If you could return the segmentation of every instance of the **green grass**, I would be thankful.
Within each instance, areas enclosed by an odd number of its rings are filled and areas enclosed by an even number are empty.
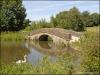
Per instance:
[[[51,63],[49,59],[47,58],[49,57],[44,57],[39,63],[38,65],[31,65],[27,63],[20,64],[16,64],[4,65],[3,63],[0,69],[0,74],[68,74],[72,73],[73,70],[71,60],[69,61],[65,59],[70,59],[70,58],[66,57],[68,58],[63,57],[63,60],[62,58],[59,60],[60,62]]]
[[[99,34],[99,26],[94,26],[96,27],[88,27],[87,26],[86,31],[82,32],[83,34],[79,42],[76,42],[71,43],[71,47],[72,46],[80,51],[81,49],[81,47],[82,45],[80,41],[83,41],[84,39],[84,42],[88,42],[86,40],[87,37],[90,41],[91,43],[91,39],[92,41],[94,37],[95,39],[100,37],[98,36]]]
[[[100,49],[99,44],[99,40],[100,42],[99,37],[100,39],[99,34],[99,27],[92,27],[94,28],[90,27],[88,28],[87,29],[87,30],[84,34],[83,38],[81,38],[81,46],[80,46],[82,50],[83,56],[82,60],[83,59],[82,65],[81,65],[83,69],[83,71],[88,72],[99,72],[100,71],[99,62],[99,56],[100,58],[99,51]]]
[[[98,39],[100,38],[99,31],[99,26],[97,27],[87,27],[85,32],[83,32],[83,36],[81,37],[79,42],[75,42],[70,45],[77,49],[81,52],[81,61],[82,59],[80,67],[78,69],[85,73],[86,72],[94,72],[92,73],[97,72],[97,74],[100,70],[99,63],[99,57],[100,57],[99,53],[100,49],[99,44],[100,40]]]
[[[0,39],[3,41],[20,41],[25,40],[25,34],[22,32],[1,32]]]

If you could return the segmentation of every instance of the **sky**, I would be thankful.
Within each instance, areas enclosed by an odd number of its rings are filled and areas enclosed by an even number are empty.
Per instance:
[[[26,9],[27,17],[26,18],[30,19],[32,21],[38,21],[42,19],[45,19],[46,21],[50,21],[51,16],[55,16],[57,14],[62,11],[66,11],[75,6],[76,7],[78,8],[80,12],[87,11],[89,11],[91,13],[95,13],[95,12],[99,13],[99,1],[84,1],[86,0],[82,1],[33,1],[29,0],[31,1],[25,0],[27,1],[23,1],[23,4]]]

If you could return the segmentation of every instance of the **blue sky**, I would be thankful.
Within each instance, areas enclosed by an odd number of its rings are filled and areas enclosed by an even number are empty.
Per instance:
[[[74,6],[76,6],[81,12],[85,11],[89,11],[90,13],[94,13],[95,12],[99,13],[99,1],[23,1],[23,4],[26,9],[27,17],[26,18],[30,19],[32,21],[37,21],[42,19],[46,19],[44,20],[49,21],[51,16],[54,15],[55,15],[61,11],[68,10]]]

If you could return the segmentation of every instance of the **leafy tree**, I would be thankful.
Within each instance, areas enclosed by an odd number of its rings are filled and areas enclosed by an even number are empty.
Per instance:
[[[0,12],[0,16],[1,22],[0,21],[1,28],[0,26],[1,31],[17,31],[21,29],[25,28],[25,24],[23,24],[26,16],[25,10],[26,11],[22,4],[22,0],[2,0],[0,4],[1,6]]]
[[[54,27],[58,26],[57,25],[57,21],[52,15],[51,19],[51,23],[53,26]]]
[[[67,29],[72,29],[76,31],[84,31],[86,26],[88,27],[92,26],[91,27],[95,25],[98,26],[96,25],[100,24],[100,17],[99,19],[100,14],[94,13],[90,15],[91,14],[87,11],[85,11],[82,13],[75,7],[72,8],[68,11],[63,11],[59,13],[54,17],[54,16],[51,17],[51,21],[49,22],[47,22],[44,20],[43,19],[34,23],[35,22],[32,22],[30,27],[26,28],[29,30],[32,29],[30,30],[34,29],[32,30],[36,29],[41,28],[46,28],[55,27]]]
[[[76,15],[76,19],[71,23],[73,23],[72,28],[73,30],[78,31],[84,31],[85,29],[85,27],[82,21],[79,16]]]
[[[93,22],[93,25],[98,26],[99,24],[100,19],[99,18],[99,14],[95,13],[94,13],[90,15]]]
[[[82,22],[80,15],[81,17],[79,10],[75,7],[74,7],[68,11],[64,11],[59,13],[59,14],[56,15],[56,17],[51,17],[51,23],[53,23],[54,27],[58,27],[68,29],[72,29],[76,31],[82,31],[86,29],[84,29],[85,27],[83,21]]]
[[[70,29],[71,27],[71,23],[69,13],[68,11],[62,11],[64,12],[60,12],[56,17],[58,19],[57,24],[58,22],[58,27],[65,28],[66,29]]]
[[[24,29],[26,26],[30,26],[30,22],[32,22],[28,19],[25,19],[23,22],[24,25],[23,26]]]
[[[99,14],[98,13],[94,13],[90,15],[91,14],[87,11],[83,11],[85,12],[81,13],[81,16],[82,20],[87,27],[89,27],[98,26],[99,24],[100,19],[99,18]]]
[[[83,23],[86,25],[84,26],[91,27],[93,26],[93,22],[91,18],[90,13],[87,11],[83,11],[85,12],[81,13],[81,16]]]
[[[84,31],[85,29],[84,30],[85,26],[82,20],[81,19],[79,10],[75,7],[73,7],[73,8],[69,10],[70,15],[70,19],[72,27],[73,30],[78,31]]]

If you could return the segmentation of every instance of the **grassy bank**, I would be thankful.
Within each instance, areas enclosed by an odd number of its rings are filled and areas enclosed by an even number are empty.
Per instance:
[[[5,70],[2,70],[1,69],[1,74],[69,74],[68,71],[68,70],[67,70],[60,64],[49,64],[45,63],[47,64],[43,66],[42,65],[38,67],[39,66],[34,66],[29,64],[25,64],[17,65],[19,64],[13,65],[8,65],[2,67],[4,68],[1,68]],[[71,71],[69,71],[69,72],[70,72]]]
[[[99,27],[87,27],[86,31],[85,31],[83,36],[81,37],[80,42],[77,42],[73,43],[73,46],[79,49],[81,52],[82,53],[81,58],[82,61],[80,66],[80,70],[84,72],[96,72],[96,73],[100,72],[99,61],[99,56],[100,58],[99,51],[100,49],[99,44],[100,40],[98,39],[100,38],[99,31]]]
[[[25,33],[21,32],[1,32],[0,39],[3,41],[20,41],[25,40]]]
[[[83,34],[85,35],[81,38],[81,42],[80,46],[82,50],[82,54],[83,53],[81,66],[83,71],[88,72],[100,72],[100,67],[99,63],[100,65],[99,61],[100,53],[99,55],[100,51],[100,47],[99,44],[100,40],[99,27],[90,27],[86,29],[88,30]]]

